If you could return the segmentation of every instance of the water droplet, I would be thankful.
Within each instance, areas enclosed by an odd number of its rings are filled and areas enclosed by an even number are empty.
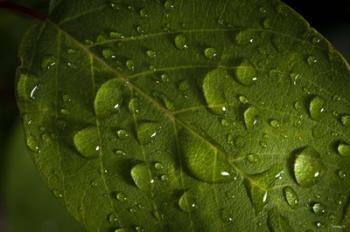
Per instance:
[[[343,156],[350,156],[350,145],[348,144],[343,143],[339,143],[337,149],[338,153]]]
[[[301,75],[296,73],[291,73],[290,76],[291,80],[293,85],[297,85],[298,80],[300,79]]]
[[[150,191],[151,187],[151,183],[152,185],[154,182],[150,175],[150,170],[148,166],[144,163],[142,163],[135,165],[131,170],[131,176],[136,186],[141,189],[146,191]]]
[[[161,163],[157,162],[154,164],[154,168],[158,170],[159,170],[163,169],[163,165]]]
[[[56,189],[52,191],[53,195],[57,198],[63,198],[63,194],[59,191]]]
[[[204,50],[204,54],[206,58],[211,59],[215,59],[217,55],[217,52],[215,48],[207,48]]]
[[[126,230],[122,228],[117,228],[119,229],[116,229],[112,232],[126,232]]]
[[[253,32],[249,30],[242,30],[244,31],[240,31],[236,36],[236,38],[235,38],[237,43],[241,45],[253,44],[254,42]]]
[[[175,8],[175,6],[173,2],[174,1],[168,0],[166,2],[165,0],[164,7],[166,10],[171,10]]]
[[[134,71],[135,69],[135,63],[131,60],[127,60],[126,62],[126,66],[130,71]]]
[[[312,39],[312,43],[315,44],[319,44],[321,40],[319,37],[313,37]]]
[[[326,209],[325,206],[320,203],[313,203],[311,207],[312,208],[312,212],[317,215],[321,215],[326,213]]]
[[[234,171],[229,164],[226,159],[225,154],[220,151],[216,148],[206,142],[202,138],[191,133],[185,130],[181,130],[180,142],[181,146],[184,153],[184,158],[187,168],[191,175],[202,181],[210,183],[217,183],[224,182],[233,181],[233,175],[232,175]]]
[[[293,171],[295,179],[298,184],[303,187],[308,187],[314,185],[318,180],[321,174],[323,168],[323,164],[321,162],[319,153],[311,147],[307,147],[301,150],[300,150],[296,153],[294,162]]]
[[[341,115],[341,120],[342,124],[346,127],[350,127],[350,115],[343,115],[342,117]]]
[[[338,176],[343,179],[347,177],[347,173],[343,170],[342,171],[341,169],[337,171]]]
[[[129,102],[128,106],[129,110],[132,114],[139,114],[140,110],[139,106],[139,102],[137,98],[132,98]]]
[[[110,80],[105,83],[101,86],[97,92],[94,102],[94,106],[96,115],[99,117],[107,117],[113,114],[119,112],[121,106],[123,102],[123,88],[121,83],[117,80]]]
[[[88,158],[94,158],[98,156],[99,156],[100,151],[100,147],[98,135],[98,129],[95,127],[89,127],[82,130],[81,130],[75,134],[73,140],[74,140],[74,144],[77,150],[83,157]]]
[[[245,104],[249,103],[248,99],[246,99],[248,98],[242,95],[240,97],[239,95],[239,99],[238,97],[239,101],[243,104]]]
[[[83,42],[88,46],[91,46],[95,43],[91,40],[87,39]]]
[[[147,50],[146,53],[148,57],[155,58],[156,56],[156,52],[152,50]]]
[[[135,231],[138,232],[144,232],[144,231],[143,227],[139,226],[135,226]]]
[[[259,120],[257,110],[255,107],[248,107],[244,112],[244,121],[247,129],[253,129],[257,125]]]
[[[233,216],[230,210],[224,209],[221,212],[221,219],[222,219],[224,223],[232,223],[233,221]]]
[[[70,48],[67,50],[68,55],[69,54],[74,54],[78,51],[77,50]]]
[[[318,229],[319,228],[323,227],[323,223],[318,221],[316,223],[315,221],[315,225]]]
[[[112,59],[110,58],[114,59],[116,58],[113,52],[111,51],[113,50],[107,49],[103,49],[102,52],[103,57],[106,59]]]
[[[274,128],[279,128],[281,126],[279,121],[274,119],[272,120],[270,120],[270,126]]]
[[[297,195],[295,191],[291,187],[287,186],[288,187],[284,187],[283,190],[284,197],[289,206],[293,208],[297,206],[299,202],[298,196]]]
[[[115,192],[115,199],[119,200],[120,201],[126,201],[127,199],[127,197],[125,193],[121,192],[117,192],[116,194]]]
[[[197,205],[194,199],[194,196],[188,192],[184,192],[180,198],[179,199],[178,204],[180,208],[181,209],[186,212],[191,212],[197,208]]]
[[[317,58],[313,56],[309,56],[307,59],[307,61],[309,65],[315,64],[319,61],[318,60]]]
[[[48,56],[46,57],[42,60],[41,67],[44,69],[48,70],[55,66],[57,61],[55,57],[51,56]]]
[[[129,135],[127,131],[123,129],[118,129],[117,131],[117,135],[119,139],[125,139],[129,137]]]
[[[311,118],[315,120],[319,120],[323,112],[324,114],[325,110],[325,103],[324,99],[318,96],[314,96],[310,102],[309,107],[309,113]]]
[[[108,215],[107,219],[109,223],[115,225],[113,224],[118,224],[118,220],[117,216],[113,213],[112,213]]]
[[[159,132],[160,129],[160,125],[158,123],[150,122],[141,122],[143,123],[139,123],[136,130],[137,134],[138,141],[142,144],[144,145],[152,142]]]
[[[169,177],[166,175],[161,175],[160,178],[162,181],[167,181]]]
[[[248,65],[241,65],[237,67],[235,71],[236,77],[239,82],[244,85],[249,86],[253,85],[257,80],[257,75],[256,71],[252,66]]]
[[[259,161],[259,155],[255,154],[250,154],[246,157],[249,162],[255,163]]]
[[[176,36],[175,39],[175,44],[176,48],[180,49],[181,50],[187,49],[188,48],[187,41],[186,37],[182,34],[180,34]]]
[[[147,12],[144,8],[140,10],[139,13],[140,16],[145,18],[148,17],[148,16]]]
[[[27,136],[26,143],[27,147],[33,152],[39,152],[39,148],[38,144],[36,140],[33,136],[29,135],[31,136]]]
[[[225,90],[230,86],[234,85],[233,81],[226,70],[218,68],[207,73],[203,79],[202,88],[205,99],[207,103],[207,107],[214,113],[219,114],[225,113],[227,109],[225,105],[226,105],[226,99]]]
[[[109,36],[111,37],[109,38],[116,39],[123,39],[126,37],[124,35],[118,32],[113,32],[115,31],[111,32],[110,32]]]
[[[141,25],[137,25],[139,26],[136,26],[136,30],[139,34],[143,34],[144,32],[144,31]]]
[[[126,154],[127,153],[122,150],[115,150],[115,152],[114,153],[119,156],[125,156]]]

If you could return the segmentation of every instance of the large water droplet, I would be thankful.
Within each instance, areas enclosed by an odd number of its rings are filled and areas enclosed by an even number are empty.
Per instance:
[[[180,208],[181,209],[186,212],[191,212],[197,208],[197,205],[194,198],[193,194],[192,194],[188,192],[184,192],[180,198],[179,199],[178,204]]]
[[[259,120],[257,110],[255,107],[248,107],[244,112],[244,121],[247,128],[248,129],[252,129],[257,125]]]
[[[211,59],[215,59],[217,55],[217,52],[215,48],[207,48],[204,50],[204,54],[206,58]]]
[[[319,120],[323,112],[325,112],[325,103],[324,99],[318,96],[314,96],[311,100],[309,104],[309,113],[311,118],[315,120]]]
[[[342,124],[346,127],[350,127],[350,115],[343,115],[341,118],[341,120]]]
[[[295,191],[291,187],[287,186],[288,187],[283,188],[283,191],[284,197],[289,206],[293,208],[297,206],[299,202],[298,196],[297,195]]]
[[[233,86],[233,81],[226,70],[218,68],[207,73],[203,80],[202,88],[207,105],[214,113],[221,114],[225,112],[226,106],[225,107],[226,101],[225,91],[229,86]]]
[[[307,147],[301,150],[300,150],[296,153],[293,167],[293,171],[295,179],[298,184],[303,187],[308,187],[315,184],[319,178],[321,174],[323,167],[323,165],[320,159],[320,155],[317,151],[310,147]]]
[[[123,88],[121,84],[118,80],[110,80],[102,85],[99,89],[96,95],[96,97],[94,103],[95,112],[98,117],[106,117],[111,115],[111,114],[119,112],[121,106],[123,102],[123,94],[124,96]]]
[[[176,48],[180,49],[181,50],[187,49],[188,48],[187,41],[186,37],[182,34],[177,35],[175,38],[175,42],[174,40]]]
[[[350,145],[345,143],[339,143],[337,147],[337,150],[340,155],[345,156],[350,156]]]
[[[151,188],[151,184],[155,183],[154,182],[154,181],[150,176],[150,170],[148,166],[144,163],[142,163],[135,165],[131,170],[131,176],[136,186],[141,189],[146,191],[150,191]]]
[[[191,133],[183,129],[179,137],[182,150],[184,153],[185,162],[190,173],[195,177],[205,182],[212,183],[217,183],[222,182],[233,181],[233,175],[232,175],[234,171],[226,160],[225,155],[214,146],[203,139],[197,135]]]
[[[241,65],[237,67],[235,71],[236,77],[239,82],[244,85],[249,86],[253,85],[257,80],[257,74],[255,68],[249,65]]]
[[[99,140],[98,133],[98,129],[95,127],[89,127],[80,131],[75,134],[73,140],[74,140],[74,144],[76,148],[81,155],[86,158],[94,158],[98,156],[100,152],[101,147]]]
[[[150,122],[143,122],[139,123],[136,130],[137,134],[138,142],[139,140],[140,144],[147,144],[152,142],[159,132],[160,128],[160,126],[158,123]]]

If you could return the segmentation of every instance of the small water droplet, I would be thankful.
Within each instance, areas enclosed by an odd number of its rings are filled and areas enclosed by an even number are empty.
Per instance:
[[[307,61],[309,65],[315,64],[319,61],[318,60],[317,58],[313,56],[309,56],[307,59]]]
[[[315,226],[318,228],[320,228],[324,226],[322,222],[317,221],[316,223],[315,221]]]
[[[100,147],[98,135],[98,129],[95,127],[89,127],[82,130],[81,130],[75,134],[73,140],[74,140],[74,144],[77,150],[83,157],[88,158],[94,158],[98,156],[100,151]]]
[[[249,65],[241,65],[237,67],[235,71],[236,77],[238,81],[239,82],[244,85],[249,86],[253,85],[257,80],[257,74],[255,68]]]
[[[148,16],[147,12],[144,8],[140,10],[139,13],[140,16],[145,18],[148,17]]]
[[[242,45],[253,44],[254,42],[253,32],[249,30],[243,30],[236,34],[236,35],[235,39],[238,44]]]
[[[318,37],[313,37],[312,39],[312,43],[315,44],[315,45],[320,43],[321,39]]]
[[[161,163],[157,162],[154,164],[154,168],[158,170],[159,170],[163,169],[163,165]]]
[[[298,80],[300,79],[301,75],[296,73],[291,73],[290,76],[291,80],[293,85],[297,85]]]
[[[252,129],[257,126],[259,120],[257,110],[255,107],[248,107],[244,112],[244,121],[247,129]]]
[[[83,42],[88,46],[91,46],[95,43],[91,40],[87,39]]]
[[[138,232],[144,232],[144,228],[141,226],[135,226],[135,231]]]
[[[272,121],[271,119],[269,123],[271,127],[275,128],[279,128],[281,126],[279,121],[274,119]]]
[[[119,201],[126,201],[127,199],[127,197],[125,193],[121,192],[117,192],[116,194],[115,192],[115,199],[117,199]]]
[[[128,106],[129,110],[132,114],[139,114],[140,112],[139,102],[137,98],[132,98],[129,102]]]
[[[27,136],[26,143],[27,147],[33,152],[39,152],[39,146],[36,140],[33,136],[29,135],[31,136]]]
[[[317,151],[310,147],[306,147],[296,153],[294,162],[293,171],[295,179],[298,184],[303,187],[308,187],[313,185],[317,182],[321,175],[323,167],[323,165],[321,162],[319,153]]]
[[[68,68],[75,69],[78,67],[74,64],[71,62],[69,61],[66,63]]]
[[[337,171],[338,176],[343,179],[347,177],[347,173],[343,170],[341,169]]]
[[[186,37],[182,34],[180,34],[176,36],[175,39],[175,44],[176,48],[180,49],[181,50],[187,49],[188,48],[187,41]]]
[[[38,91],[39,87],[39,85],[35,85],[30,92],[30,95],[29,95],[32,100],[35,100],[37,91]]]
[[[131,60],[127,60],[126,63],[126,67],[129,69],[127,70],[134,71],[135,69],[135,63]]]
[[[345,143],[339,143],[337,147],[337,150],[340,155],[345,156],[350,156],[350,145]]]
[[[139,140],[140,144],[144,145],[152,142],[159,132],[160,128],[160,126],[158,123],[150,122],[143,122],[139,123],[136,130],[137,134],[138,142]]]
[[[326,209],[324,205],[320,203],[314,203],[311,205],[312,211],[313,213],[317,215],[322,215],[326,213]]]
[[[259,155],[255,154],[250,154],[246,157],[249,162],[255,163],[259,161]]]
[[[127,131],[123,129],[118,129],[117,131],[117,135],[119,139],[125,139],[129,137],[129,135]]]
[[[217,56],[217,52],[215,48],[207,48],[204,50],[204,54],[206,58],[211,59],[215,59]]]
[[[113,232],[126,232],[125,229],[121,228],[120,228],[113,230]]]
[[[44,69],[48,70],[55,66],[57,61],[55,57],[51,56],[48,56],[46,57],[42,60],[41,67]]]
[[[103,57],[106,59],[115,59],[116,57],[112,51],[113,50],[107,49],[103,49],[102,52]]]
[[[126,37],[124,35],[118,32],[112,31],[114,32],[110,32],[109,37],[113,39],[123,39]]]
[[[342,126],[349,127],[350,127],[350,115],[345,115],[341,116],[341,123],[344,125]]]
[[[69,48],[67,51],[68,54],[75,54],[77,51],[75,49]]]
[[[291,187],[287,186],[288,187],[284,187],[283,190],[284,197],[289,206],[293,208],[297,206],[299,202],[298,196],[297,195],[295,191]]]
[[[63,194],[59,191],[56,189],[52,191],[53,195],[57,198],[63,198]]]
[[[221,212],[221,219],[222,219],[224,223],[232,223],[233,221],[233,216],[231,212],[232,211],[226,210],[228,209],[223,209]]]
[[[108,215],[107,219],[110,224],[114,224],[113,225],[118,223],[118,219],[117,216],[113,213],[112,213]]]
[[[122,150],[118,150],[120,149],[114,151],[114,153],[118,156],[125,156],[126,154],[127,153]]]
[[[174,2],[170,0],[166,0],[168,1],[165,1],[164,6],[165,9],[167,10],[171,10],[175,8]]]
[[[167,181],[168,180],[168,176],[164,174],[165,175],[161,175],[160,178],[162,181]]]
[[[143,34],[144,32],[144,31],[141,25],[137,25],[139,26],[136,26],[136,30],[139,34]]]
[[[246,99],[248,98],[242,95],[240,95],[238,99],[239,99],[239,100],[242,104],[246,104],[249,103],[248,99]]]
[[[147,50],[146,52],[147,56],[151,58],[155,58],[156,56],[156,52],[152,50]]]
[[[318,96],[314,96],[311,100],[309,104],[309,113],[311,118],[315,120],[319,120],[322,115],[325,111],[325,100],[322,98]]]
[[[262,24],[265,29],[267,29],[271,28],[271,19],[264,19]]]
[[[191,212],[197,208],[197,205],[194,199],[194,196],[188,192],[184,192],[180,198],[179,199],[178,204],[180,208],[181,209],[186,212]]]

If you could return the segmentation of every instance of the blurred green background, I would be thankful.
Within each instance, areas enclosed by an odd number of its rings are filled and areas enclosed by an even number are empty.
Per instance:
[[[20,124],[14,94],[14,80],[17,63],[17,51],[22,37],[29,26],[33,23],[33,19],[15,14],[6,10],[0,9],[0,148],[0,232],[67,232],[74,231],[78,232],[83,230],[65,211],[54,198],[42,182],[38,173],[35,169],[26,150],[22,131]],[[304,16],[310,23],[314,27],[329,39],[344,55],[350,61],[350,1],[333,0],[331,4],[327,1],[317,2],[318,6],[313,5],[316,1],[290,0],[283,0]],[[14,2],[24,5],[46,14],[49,0],[18,0]]]

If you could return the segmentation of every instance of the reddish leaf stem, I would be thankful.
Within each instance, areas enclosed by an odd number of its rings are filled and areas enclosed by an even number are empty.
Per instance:
[[[17,4],[7,0],[0,0],[0,9],[7,9],[14,12],[31,17],[37,19],[41,21],[45,21],[47,18],[48,17],[30,8]]]

